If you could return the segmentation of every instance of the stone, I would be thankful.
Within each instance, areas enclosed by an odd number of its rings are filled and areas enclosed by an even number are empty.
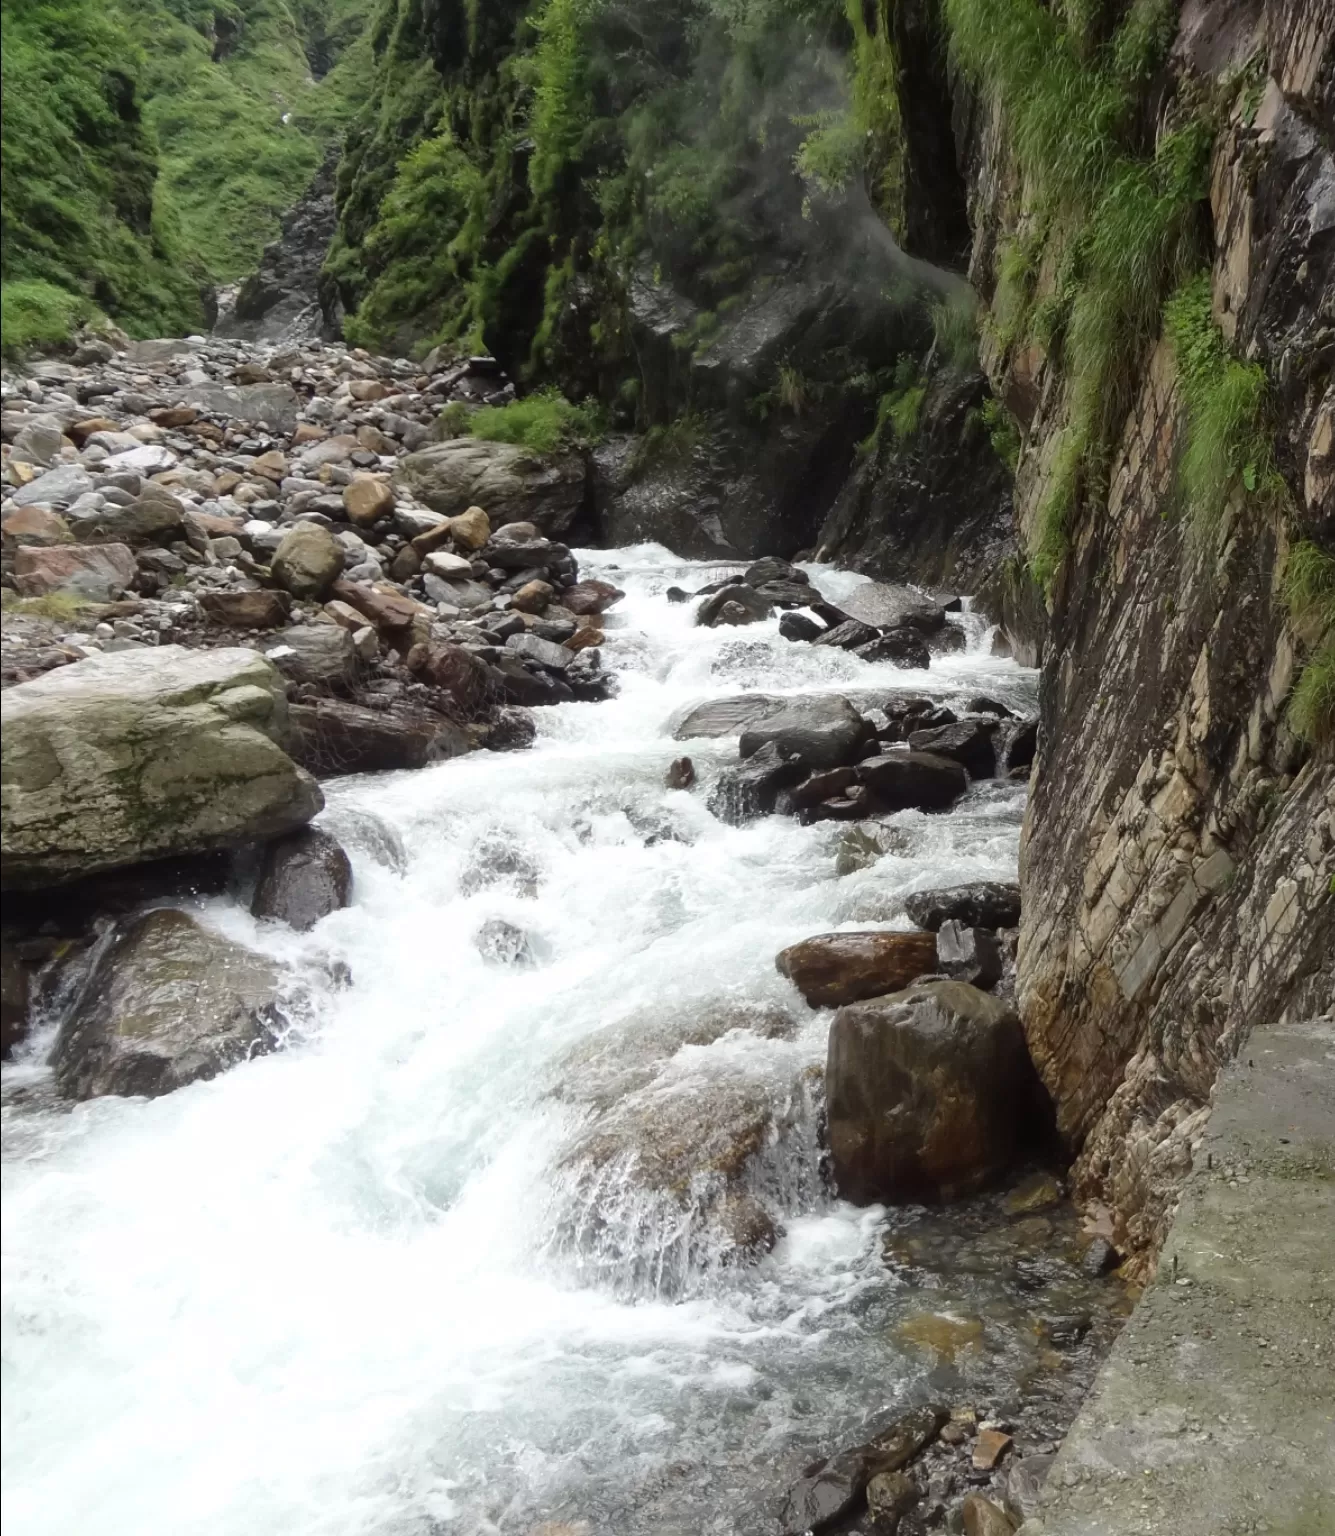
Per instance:
[[[768,743],[773,743],[785,759],[796,762],[808,772],[840,766],[852,761],[871,734],[871,727],[846,699],[833,695],[817,695],[782,701],[779,708],[763,719],[749,724],[741,731],[739,749],[742,759],[748,758]]]
[[[672,734],[677,741],[738,734],[750,725],[763,721],[781,710],[822,696],[812,695],[783,698],[755,693],[710,700],[691,707],[672,722]]]
[[[213,622],[230,628],[247,629],[271,629],[286,624],[293,603],[288,593],[281,591],[249,589],[237,591],[203,592],[198,597],[200,609]]]
[[[1015,1527],[1005,1512],[992,1502],[980,1494],[971,1494],[965,1498],[961,1507],[964,1536],[1013,1536]]]
[[[93,417],[71,423],[67,429],[68,435],[77,446],[81,447],[97,432],[119,430],[119,423],[107,417]]]
[[[997,769],[997,754],[994,740],[995,726],[992,722],[967,720],[931,729],[913,731],[907,736],[910,750],[947,757],[961,764],[973,779],[994,777]]]
[[[1017,722],[1007,733],[1001,759],[1001,769],[1008,773],[1018,769],[1027,769],[1032,765],[1037,749],[1038,720],[1034,718]]]
[[[173,469],[177,462],[177,455],[163,444],[148,443],[113,454],[106,462],[106,468],[117,472],[134,471],[146,477]]]
[[[954,887],[916,892],[906,898],[905,908],[911,920],[921,928],[936,932],[945,921],[955,920],[970,926],[990,929],[1013,928],[1018,924],[1020,916],[1020,889],[1018,885],[999,882],[975,882]]]
[[[811,1007],[832,1007],[901,990],[920,977],[936,969],[936,944],[931,934],[887,931],[823,934],[786,948],[775,958],[778,971],[792,980]]]
[[[342,497],[344,508],[350,521],[359,526],[369,527],[393,510],[395,501],[393,489],[387,481],[369,474],[357,474],[343,490]]]
[[[149,417],[152,422],[166,430],[174,430],[192,425],[198,418],[198,411],[192,407],[161,407],[149,411]]]
[[[877,1536],[895,1536],[902,1516],[923,1499],[921,1489],[910,1475],[902,1471],[879,1473],[869,1481],[867,1488],[868,1511]]]
[[[427,554],[421,562],[423,569],[444,580],[467,580],[471,578],[472,572],[471,562],[464,558],[449,551],[439,550]]]
[[[276,1005],[278,972],[270,960],[205,929],[184,911],[161,907],[123,921],[99,956],[61,1028],[50,1058],[58,1088],[64,1097],[83,1100],[107,1094],[156,1097],[195,1081],[210,1078],[275,1045],[281,1018]]]
[[[286,457],[280,450],[274,449],[258,455],[251,464],[250,472],[279,484],[289,473]]]
[[[323,698],[289,706],[292,757],[306,770],[320,776],[413,769],[467,753],[473,744],[461,726],[438,712],[399,700],[386,709],[374,709],[339,698]]]
[[[432,509],[454,518],[476,507],[484,507],[492,528],[525,520],[547,535],[559,534],[569,527],[584,501],[586,472],[582,458],[576,454],[543,455],[511,445],[466,436],[436,444],[400,459],[395,471],[395,484]]]
[[[265,423],[275,432],[290,434],[296,429],[299,400],[290,384],[282,383],[230,386],[212,383],[189,383],[176,388],[177,403],[198,408],[205,414],[253,424]]]
[[[784,1536],[805,1536],[809,1532],[820,1532],[855,1509],[873,1479],[898,1473],[933,1441],[950,1416],[938,1406],[917,1407],[904,1414],[867,1441],[819,1463],[790,1489],[779,1517]]]
[[[1055,1453],[1042,1453],[1012,1459],[1007,1472],[1004,1499],[1006,1511],[1013,1519],[1021,1523],[1039,1514],[1042,1491],[1056,1458]]]
[[[835,1181],[841,1197],[857,1203],[920,1199],[953,1199],[988,1185],[1006,1172],[1035,1128],[1036,1082],[1016,1013],[998,999],[958,981],[928,981],[892,995],[841,1007],[830,1029],[826,1078],[829,1144]]]
[[[1100,1278],[1114,1271],[1120,1263],[1120,1256],[1112,1245],[1106,1239],[1096,1236],[1090,1240],[1081,1256],[1080,1267],[1082,1273],[1091,1278]]]
[[[72,535],[66,520],[56,513],[40,506],[19,507],[6,515],[3,521],[3,537],[6,546],[50,547],[71,542]]]
[[[542,614],[556,596],[555,589],[547,581],[535,579],[524,584],[511,596],[511,607],[517,611],[532,614]]]
[[[972,927],[953,919],[942,923],[936,934],[936,969],[945,976],[968,983],[983,990],[990,990],[1001,978],[1004,968],[1003,956],[995,934],[987,929]]]
[[[493,965],[527,968],[537,963],[537,956],[529,936],[518,926],[502,918],[490,918],[482,924],[475,937],[475,944],[484,961]]]
[[[122,544],[106,544],[94,546],[80,546],[21,547],[16,551],[14,564],[15,586],[21,596],[37,598],[59,593],[89,602],[109,602],[120,598],[134,582],[138,569],[132,550]]]
[[[286,724],[285,687],[277,671],[255,651],[240,648],[188,651],[176,645],[89,656],[0,694],[3,764],[3,884],[7,889],[43,886],[151,859],[230,848],[280,835],[308,822],[324,805],[319,788],[282,750]]]
[[[947,623],[944,609],[936,602],[910,587],[873,582],[858,586],[840,602],[846,615],[879,629],[891,629],[902,625],[927,633],[940,629]]]
[[[584,579],[564,590],[561,597],[562,605],[577,616],[602,614],[624,598],[625,593],[611,583],[594,579]]]
[[[790,611],[782,614],[779,621],[779,632],[782,637],[793,642],[815,642],[825,631],[823,626],[805,614]]]
[[[801,609],[819,601],[818,596],[811,586],[792,581],[773,581],[756,586],[757,593],[776,607],[786,610]]]
[[[911,751],[889,753],[862,760],[858,765],[858,781],[868,788],[876,805],[887,812],[911,809],[938,811],[949,809],[968,788],[968,776],[962,766],[951,759]]]
[[[736,583],[711,594],[701,604],[696,613],[696,625],[711,627],[724,623],[749,623],[767,619],[773,606],[753,588],[745,583]],[[723,611],[731,605],[737,611],[726,617]]]
[[[59,464],[13,492],[9,499],[18,507],[41,506],[53,511],[64,511],[82,496],[90,493],[95,489],[92,476],[80,465]]]
[[[706,802],[709,812],[723,822],[736,825],[774,812],[779,793],[806,775],[802,762],[785,758],[774,742],[767,742],[740,764],[725,768],[709,792]]]
[[[331,589],[335,598],[362,613],[378,632],[393,636],[410,630],[418,617],[430,611],[389,584],[356,582],[340,578]]]
[[[874,639],[856,648],[855,654],[867,662],[888,662],[903,669],[924,669],[930,667],[931,653],[920,632],[905,625],[885,631]]]
[[[685,790],[691,788],[696,781],[696,770],[690,757],[680,757],[671,763],[665,776],[665,785],[670,790]]]
[[[327,596],[344,567],[345,555],[337,540],[325,529],[314,523],[296,523],[283,538],[271,561],[271,572],[274,580],[298,599],[321,600]]]
[[[820,646],[853,650],[876,640],[878,631],[856,619],[846,619],[828,629],[818,636],[814,643]]]
[[[107,504],[84,513],[76,507],[69,512],[70,526],[75,538],[84,543],[122,543],[133,547],[153,543],[166,543],[186,535],[186,511],[181,501],[164,488],[150,482],[137,497],[126,505]]]
[[[979,1432],[975,1440],[971,1460],[975,1469],[990,1471],[998,1465],[1013,1443],[1012,1436],[999,1429],[984,1427]]]
[[[324,917],[351,904],[352,868],[347,853],[333,836],[319,828],[307,827],[267,844],[251,909],[253,916],[282,922],[299,931],[307,931]]]
[[[519,656],[556,671],[564,671],[571,665],[575,654],[563,646],[543,639],[529,632],[511,635],[506,641],[506,648]]]
[[[450,536],[459,547],[470,550],[479,550],[488,543],[492,532],[491,521],[486,511],[478,506],[470,506],[463,512],[448,519],[448,531]]]
[[[470,720],[482,713],[496,690],[490,670],[478,657],[457,645],[432,642],[413,646],[406,659],[407,667],[416,677],[447,694],[454,709],[462,720]]]
[[[295,683],[315,685],[323,690],[344,691],[352,682],[356,673],[355,649],[352,632],[336,623],[320,622],[293,626],[282,630],[265,643],[264,654],[284,677]]]
[[[37,421],[22,428],[13,441],[10,460],[45,467],[50,466],[60,453],[63,436],[58,428]]]
[[[778,582],[799,584],[808,588],[808,601],[818,595],[811,587],[809,579],[805,573],[785,560],[772,556],[766,556],[750,564],[742,579],[752,586],[759,587]]]

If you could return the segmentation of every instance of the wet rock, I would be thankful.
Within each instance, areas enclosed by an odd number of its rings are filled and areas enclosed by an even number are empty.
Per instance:
[[[413,647],[406,660],[409,671],[426,683],[446,694],[461,719],[470,720],[479,714],[492,695],[495,685],[489,668],[476,656],[459,646],[433,642]]]
[[[790,611],[781,615],[779,622],[779,632],[783,638],[793,642],[813,642],[825,633],[824,627],[806,614]]]
[[[1007,1473],[1004,1500],[1007,1512],[1015,1520],[1021,1523],[1038,1515],[1042,1491],[1056,1458],[1055,1453],[1043,1453],[1012,1460]]]
[[[278,975],[272,961],[204,929],[188,914],[172,909],[157,909],[122,922],[97,959],[60,1030],[51,1059],[60,1093],[79,1100],[107,1094],[157,1096],[197,1080],[209,1078],[274,1045],[281,1019],[276,1003]]]
[[[291,756],[304,768],[319,776],[419,768],[470,751],[472,743],[460,725],[436,711],[398,700],[386,708],[373,708],[336,698],[324,698],[289,706]]]
[[[492,534],[491,519],[482,507],[474,505],[448,520],[448,531],[455,544],[464,550],[478,551],[486,545]]]
[[[856,1201],[957,1198],[998,1178],[1013,1163],[1029,1130],[1035,1079],[1016,1014],[998,1000],[958,981],[923,982],[900,993],[841,1008],[831,1028],[826,1079],[830,1147],[835,1182],[842,1197]]]
[[[963,1502],[961,1508],[964,1536],[1013,1536],[1015,1527],[1002,1509],[980,1494],[970,1494]]]
[[[771,581],[755,587],[757,594],[776,607],[787,610],[803,608],[819,600],[818,595],[811,586],[792,581]]]
[[[925,634],[941,629],[947,622],[944,609],[936,602],[910,587],[873,582],[856,588],[840,603],[846,614],[878,629],[889,629],[905,626]]]
[[[968,983],[983,990],[990,990],[1001,978],[1004,968],[1003,956],[995,935],[990,930],[968,926],[953,919],[942,923],[936,934],[936,969],[949,978]]]
[[[213,622],[230,628],[247,629],[272,629],[285,624],[292,607],[291,595],[282,591],[252,589],[236,591],[204,592],[198,598],[201,611]]]
[[[518,895],[530,898],[536,896],[542,873],[541,868],[518,844],[498,836],[488,836],[480,839],[473,847],[459,881],[460,892],[467,897],[500,885],[511,889]]]
[[[348,629],[336,623],[322,622],[285,628],[265,644],[264,654],[283,675],[294,683],[311,684],[325,690],[341,691],[348,688],[356,674],[357,660],[353,635]]]
[[[1031,766],[1036,753],[1038,723],[1037,718],[1018,722],[1006,735],[1001,764],[1004,771],[1025,770]]]
[[[510,600],[511,608],[521,613],[542,614],[555,597],[555,589],[545,580],[536,579],[526,583],[513,593]]]
[[[764,720],[784,709],[804,701],[800,698],[790,700],[759,694],[748,694],[706,701],[689,709],[673,727],[674,740],[713,738],[740,733],[749,726]]]
[[[930,667],[931,653],[919,632],[906,626],[902,626],[887,631],[857,648],[856,653],[861,659],[871,662],[889,662],[904,669],[921,669]]]
[[[911,920],[922,928],[936,932],[947,920],[956,920],[969,926],[992,929],[1017,927],[1020,916],[1020,891],[1018,885],[999,882],[975,882],[950,888],[915,892],[906,899],[905,908]]]
[[[570,525],[584,500],[586,468],[578,454],[547,456],[513,446],[468,437],[436,444],[399,460],[394,483],[434,510],[454,518],[474,506],[484,508],[493,528],[520,521],[532,522],[544,535],[560,534]]]
[[[998,1465],[1013,1443],[1011,1435],[997,1428],[982,1427],[975,1440],[971,1458],[972,1464],[976,1470],[989,1471]]]
[[[921,1406],[901,1416],[867,1442],[833,1456],[799,1480],[788,1493],[780,1517],[784,1536],[804,1536],[808,1532],[821,1532],[838,1519],[857,1510],[872,1479],[898,1473],[931,1443],[950,1416],[943,1408]]]
[[[1094,1237],[1089,1243],[1081,1257],[1080,1266],[1082,1273],[1091,1278],[1099,1278],[1110,1273],[1117,1268],[1121,1261],[1120,1256],[1111,1244],[1104,1238]]]
[[[771,603],[745,582],[726,586],[706,598],[697,611],[695,623],[706,628],[723,624],[743,624],[760,621],[770,617]],[[725,613],[730,608],[736,612]]]
[[[741,764],[725,768],[708,794],[706,803],[710,813],[722,821],[736,826],[774,812],[779,794],[804,776],[805,770],[802,762],[786,757],[773,742],[767,742]]]
[[[946,757],[960,763],[974,779],[994,777],[997,767],[997,754],[994,740],[995,728],[994,723],[983,721],[962,721],[932,729],[914,731],[907,737],[910,750]]]
[[[901,1471],[880,1473],[869,1481],[867,1489],[868,1512],[877,1536],[896,1536],[902,1516],[922,1500],[922,1490],[909,1474]]]
[[[779,972],[791,979],[811,1007],[832,1007],[901,990],[921,976],[936,969],[936,944],[929,933],[888,932],[834,933],[816,936],[781,951],[775,960]]]
[[[271,564],[273,579],[296,598],[321,600],[327,596],[343,569],[345,560],[343,548],[327,530],[313,523],[298,523],[282,538]]]
[[[308,931],[322,918],[350,904],[352,887],[352,867],[346,853],[335,838],[319,828],[307,827],[267,845],[250,911],[256,918],[279,920],[300,931]]]
[[[811,586],[808,576],[799,569],[783,559],[773,556],[765,556],[751,564],[744,574],[743,581],[755,587],[762,587],[777,582],[797,584],[806,587],[808,600],[818,595]]]
[[[671,763],[665,777],[665,785],[670,790],[685,790],[691,788],[696,781],[696,770],[690,757],[680,757]]]
[[[818,636],[814,643],[821,646],[844,649],[852,651],[874,642],[877,638],[877,632],[874,628],[855,619],[849,618],[835,625]]]
[[[848,701],[838,696],[818,695],[782,701],[779,708],[762,720],[748,724],[741,732],[739,750],[743,759],[749,758],[765,745],[772,743],[786,760],[796,762],[808,772],[840,766],[851,761],[871,734],[870,726]]]
[[[532,745],[536,737],[536,722],[529,711],[518,706],[510,705],[493,709],[489,724],[486,744],[491,750],[500,751],[521,750]]]
[[[492,918],[483,923],[475,937],[476,947],[486,962],[493,965],[526,968],[536,965],[537,957],[529,936],[518,926],[500,918]]]
[[[13,1049],[27,1034],[30,990],[30,969],[26,959],[20,952],[18,945],[0,937],[0,1056],[9,1059]]]
[[[858,764],[858,780],[868,788],[877,806],[887,812],[909,809],[936,811],[948,809],[968,789],[968,776],[962,766],[952,760],[931,754],[910,751],[894,752],[865,759]]]
[[[586,579],[576,583],[563,592],[561,600],[564,607],[578,616],[602,614],[626,596],[624,592],[608,582],[592,579]]]
[[[506,648],[519,656],[535,662],[544,667],[556,671],[564,671],[572,664],[574,653],[562,646],[543,639],[532,633],[526,631],[509,637],[506,642]]]
[[[45,885],[142,861],[266,840],[308,822],[324,804],[318,785],[281,750],[286,728],[285,687],[275,668],[252,650],[232,648],[191,652],[174,645],[93,656],[7,690],[0,698],[4,766],[3,877],[5,887]]]
[[[123,543],[82,546],[21,547],[16,551],[14,564],[15,586],[22,597],[38,598],[59,594],[89,602],[108,602],[119,599],[134,582],[138,569],[133,553]]]

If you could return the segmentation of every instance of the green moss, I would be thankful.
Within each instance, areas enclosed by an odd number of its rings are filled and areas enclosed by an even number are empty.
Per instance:
[[[485,408],[474,413],[468,425],[473,436],[486,440],[513,444],[541,452],[553,452],[596,442],[603,432],[602,413],[595,403],[573,404],[556,391],[548,388],[502,406]]]
[[[638,477],[656,468],[687,463],[709,436],[709,423],[701,414],[687,411],[669,423],[655,425],[642,434],[637,441],[629,467],[632,477]]]
[[[1271,434],[1266,417],[1267,380],[1261,367],[1234,359],[1212,317],[1210,277],[1205,271],[1181,286],[1165,306],[1164,323],[1176,357],[1186,419],[1186,441],[1178,465],[1179,484],[1192,516],[1205,526],[1214,526],[1235,492],[1266,495],[1277,492]]]
[[[1050,590],[1066,551],[1070,523],[1079,498],[1081,471],[1086,445],[1074,428],[1067,427],[1059,436],[1052,458],[1048,481],[1035,518],[1028,542],[1030,572],[1037,585],[1045,592]]]

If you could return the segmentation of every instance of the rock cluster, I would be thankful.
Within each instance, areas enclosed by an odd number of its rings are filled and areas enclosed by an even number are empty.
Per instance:
[[[266,653],[291,684],[294,756],[314,773],[416,765],[481,744],[518,745],[528,739],[512,708],[605,695],[610,685],[600,666],[601,615],[621,594],[606,584],[581,582],[571,550],[559,540],[583,504],[582,464],[469,438],[433,443],[441,406],[452,398],[510,398],[488,360],[435,370],[318,342],[267,350],[218,338],[85,347],[73,361],[48,360],[3,383],[3,582],[7,598],[2,677],[9,684],[96,652],[162,645],[245,645]]]

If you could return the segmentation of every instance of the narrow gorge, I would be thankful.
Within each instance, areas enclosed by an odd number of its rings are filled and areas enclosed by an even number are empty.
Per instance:
[[[4,1513],[18,1532],[435,1536],[1180,1535],[1335,1532],[1329,1233],[1335,1029],[1335,7],[1326,0],[193,0],[4,0],[3,750]]]

